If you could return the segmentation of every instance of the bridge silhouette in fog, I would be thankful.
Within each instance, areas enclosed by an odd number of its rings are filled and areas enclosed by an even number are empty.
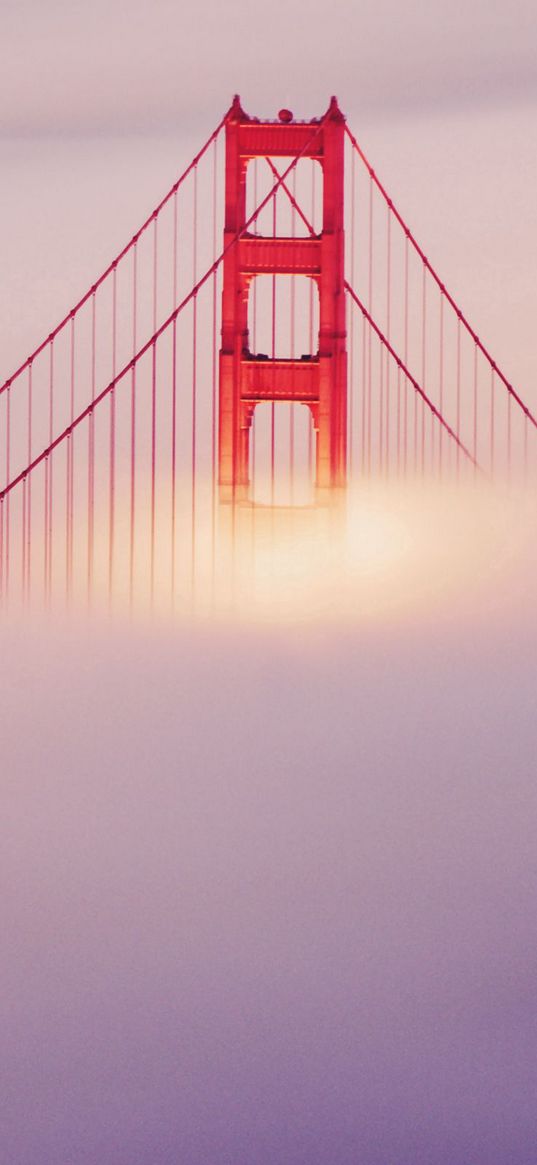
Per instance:
[[[523,483],[537,464],[537,421],[460,310],[371,167],[333,97],[324,116],[301,122],[284,108],[273,121],[247,116],[237,98],[194,159],[134,236],[80,300],[0,388],[0,597],[3,603],[37,594],[48,602],[102,593],[133,598],[140,578],[152,599],[156,590],[187,592],[199,571],[212,577],[225,567],[223,540],[277,512],[324,513],[344,497],[347,486],[371,479],[462,482],[482,477]]]

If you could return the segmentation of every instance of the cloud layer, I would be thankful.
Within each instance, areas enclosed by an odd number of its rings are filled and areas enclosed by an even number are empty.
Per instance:
[[[328,6],[315,0],[306,10],[298,0],[275,0],[268,9],[239,0],[223,6],[206,0],[189,7],[162,0],[152,5],[99,0],[90,6],[53,0],[45,6],[33,0],[13,1],[2,9],[3,64],[0,85],[0,133],[92,132],[175,127],[216,116],[235,91],[240,90],[247,105],[274,115],[279,104],[286,102],[308,116],[319,103],[319,93],[337,92],[345,107],[365,114],[537,99],[534,47],[537,36],[537,12],[531,0],[516,0],[510,6],[478,0],[460,6],[437,0],[430,4],[339,0]]]
[[[478,633],[474,641],[437,631],[362,632],[221,630],[38,628],[5,628],[2,671],[3,873],[3,1152],[6,1165],[152,1165],[175,1164],[292,1165],[453,1165],[453,1161],[530,1165],[535,1147],[535,798],[534,635]]]

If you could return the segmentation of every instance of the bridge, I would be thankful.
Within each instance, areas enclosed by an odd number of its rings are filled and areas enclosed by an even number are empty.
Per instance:
[[[0,387],[0,603],[39,597],[45,604],[97,595],[134,599],[140,585],[151,599],[164,587],[173,595],[193,589],[197,573],[218,574],[223,537],[282,509],[321,514],[340,504],[347,488],[368,480],[469,482],[480,478],[525,484],[537,466],[537,419],[501,369],[441,279],[373,169],[333,97],[324,116],[300,122],[285,108],[273,120],[248,116],[237,97],[195,157],[140,228],[67,314]]]

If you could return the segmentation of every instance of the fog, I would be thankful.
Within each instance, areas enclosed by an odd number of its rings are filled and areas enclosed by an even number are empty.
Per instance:
[[[534,512],[512,501],[485,524],[482,498],[444,502],[443,553],[428,509],[384,490],[355,508],[352,526],[361,549],[347,550],[345,574],[320,565],[308,603],[304,555],[296,572],[273,556],[270,584],[252,603],[193,618],[21,615],[4,618],[2,659],[3,1079],[5,1118],[2,1159],[11,1165],[155,1165],[160,1162],[315,1163],[520,1165],[534,1161],[535,1134],[535,744],[535,558],[527,551]]]

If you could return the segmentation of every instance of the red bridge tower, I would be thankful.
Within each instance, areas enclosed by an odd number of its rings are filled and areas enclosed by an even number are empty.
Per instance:
[[[255,405],[263,401],[288,401],[306,404],[311,411],[316,437],[316,485],[322,492],[346,485],[347,369],[344,279],[344,118],[334,97],[324,118],[305,122],[290,120],[262,121],[246,116],[236,96],[226,122],[226,192],[223,279],[222,344],[220,355],[219,408],[219,481],[222,500],[247,499],[249,482],[249,434]],[[248,162],[255,157],[312,158],[321,164],[323,176],[323,208],[322,233],[308,238],[263,237],[246,230],[246,174]],[[319,333],[317,353],[309,360],[291,359],[259,360],[249,350],[248,321],[248,292],[252,280],[258,274],[299,275],[314,279],[319,291]]]

